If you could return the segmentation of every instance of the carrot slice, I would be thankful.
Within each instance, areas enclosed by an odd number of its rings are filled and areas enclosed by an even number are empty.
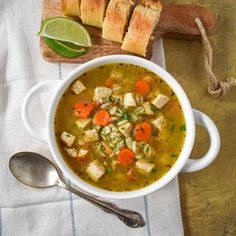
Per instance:
[[[134,160],[135,159],[135,155],[134,155],[133,151],[129,150],[131,149],[125,148],[121,150],[119,154],[117,159],[121,165],[126,166],[130,165]]]
[[[146,141],[150,139],[152,131],[151,126],[151,125],[145,122],[142,123],[137,125],[134,130],[135,138],[138,141]]]
[[[105,81],[105,85],[110,88],[113,86],[113,80],[112,79],[108,79]]]
[[[79,102],[74,105],[75,113],[75,115],[81,118],[85,118],[89,117],[94,108],[94,107],[93,103],[86,101],[81,101],[83,102]]]
[[[104,126],[110,123],[110,114],[105,110],[101,110],[97,112],[94,117],[95,123],[98,125]]]
[[[136,80],[135,87],[136,92],[142,95],[147,95],[150,91],[150,86],[148,82],[144,80],[138,80],[137,82]]]

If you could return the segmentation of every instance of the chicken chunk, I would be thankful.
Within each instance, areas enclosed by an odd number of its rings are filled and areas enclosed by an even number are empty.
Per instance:
[[[133,93],[126,93],[124,96],[124,106],[129,107],[136,107],[136,102],[135,97]]]
[[[99,87],[95,88],[95,94],[93,100],[97,102],[102,103],[108,99],[112,94],[112,89],[105,87]]]
[[[98,140],[99,138],[98,134],[95,128],[91,129],[89,129],[85,131],[84,136],[84,141],[85,143],[89,142],[93,142]]]
[[[92,121],[91,118],[86,118],[88,119],[84,118],[86,119],[79,119],[75,122],[76,126],[80,129],[85,129],[91,122]]]
[[[75,136],[65,131],[61,134],[61,140],[69,147],[71,147],[74,142],[75,138]]]
[[[168,103],[169,99],[168,97],[160,93],[154,98],[154,100],[152,102],[153,106],[154,105],[159,109],[161,109]]]
[[[81,158],[85,157],[88,153],[88,150],[85,148],[80,148],[78,152],[78,157]]]
[[[149,163],[144,160],[145,159],[141,159],[137,161],[135,165],[135,167],[139,173],[140,172],[142,174],[149,174],[151,172],[155,165],[153,163]]]
[[[143,105],[145,112],[145,114],[149,115],[153,115],[153,112],[151,108],[151,104],[148,102],[144,102]]]
[[[94,160],[94,161],[90,163],[86,170],[86,172],[94,182],[97,182],[102,176],[105,172],[105,168],[104,167],[100,162],[99,160]]]
[[[118,127],[118,129],[125,137],[129,137],[131,132],[133,129],[133,125],[130,123],[128,122]]]
[[[69,156],[74,157],[72,158],[76,158],[78,155],[78,150],[74,148],[70,149],[66,148],[65,149]]]
[[[156,128],[159,128],[157,129],[162,130],[165,126],[167,122],[164,116],[162,115],[160,116],[154,120],[152,122]]]
[[[70,149],[65,148],[66,152],[72,157],[76,158],[79,157],[77,158],[82,158],[86,156],[88,154],[88,150],[84,148],[81,148],[78,150],[74,148]]]
[[[72,86],[71,88],[74,93],[78,95],[81,94],[85,89],[86,91],[86,87],[82,84],[82,81],[81,83],[78,79]]]

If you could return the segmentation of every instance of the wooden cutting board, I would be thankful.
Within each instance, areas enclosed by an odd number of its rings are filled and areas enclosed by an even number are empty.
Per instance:
[[[195,39],[200,37],[200,33],[194,20],[198,16],[202,21],[206,31],[210,32],[213,28],[215,23],[214,16],[205,8],[199,6],[193,5],[176,5],[164,4],[159,23],[156,28],[154,35],[156,38],[161,37],[173,38],[186,39]],[[91,35],[93,41],[93,45],[86,54],[80,57],[76,58],[66,58],[56,54],[45,43],[43,38],[40,39],[40,50],[42,55],[45,60],[53,63],[57,62],[66,63],[83,63],[89,60],[99,57],[107,55],[118,54],[125,54],[136,55],[120,49],[122,44],[118,43],[109,41],[102,38],[101,35],[102,34],[101,29],[89,26],[85,26]],[[60,4],[60,0],[44,0],[43,4],[42,15],[42,20],[52,17],[59,16],[63,15]],[[150,59],[152,55],[152,43],[149,43],[147,50],[147,54],[146,58]]]

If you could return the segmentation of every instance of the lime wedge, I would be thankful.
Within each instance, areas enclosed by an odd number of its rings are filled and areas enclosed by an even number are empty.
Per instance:
[[[45,37],[52,39],[68,42],[85,47],[89,47],[92,46],[91,39],[91,38],[87,30],[80,24],[76,21],[70,18],[66,17],[52,17],[54,18],[49,18],[43,21],[41,27],[40,31],[37,35]]]
[[[65,57],[72,58],[78,57],[85,54],[86,52],[86,50],[82,47],[71,43],[59,41],[54,39],[52,39],[45,37],[44,39],[47,45],[55,52],[60,55]]]

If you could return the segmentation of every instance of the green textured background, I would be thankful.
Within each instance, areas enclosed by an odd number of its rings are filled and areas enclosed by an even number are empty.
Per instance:
[[[207,92],[207,83],[206,74],[203,65],[203,53],[202,46],[200,41],[192,41],[164,39],[164,44],[166,56],[167,70],[178,80],[185,90],[190,100],[193,107],[204,112],[212,118],[218,127],[221,135],[221,149],[218,157],[212,165],[206,169],[202,171],[190,174],[180,174],[179,178],[180,184],[180,191],[183,221],[186,235],[205,235],[209,236],[228,235],[236,235],[236,133],[236,87],[231,90],[229,94],[224,97],[216,98],[211,98]],[[207,7],[215,14],[217,21],[215,29],[209,36],[211,42],[213,47],[213,69],[217,77],[222,80],[229,76],[236,77],[236,0],[227,0],[223,1],[219,0],[169,0],[168,3],[185,4],[196,4]],[[204,154],[210,145],[206,131],[197,127],[197,135],[192,157],[197,158]]]

